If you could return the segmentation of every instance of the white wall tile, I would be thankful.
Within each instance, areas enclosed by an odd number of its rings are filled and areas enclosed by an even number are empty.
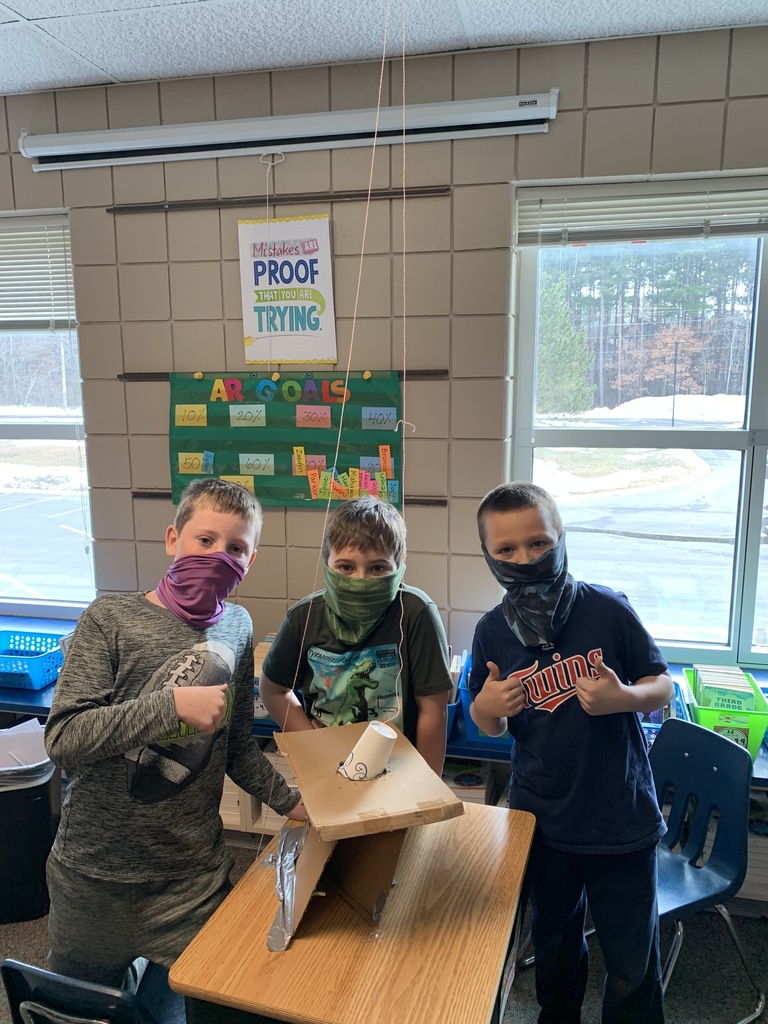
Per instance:
[[[123,489],[91,488],[89,494],[92,530],[95,537],[105,540],[134,540],[133,510],[130,490]]]
[[[84,424],[85,431],[88,436],[96,434],[124,434],[127,429],[125,395],[125,385],[120,381],[99,381],[84,381],[82,385]]]
[[[448,561],[445,554],[439,556],[434,554],[414,553],[409,552],[405,582],[426,592],[436,605],[443,608],[448,607]]]
[[[407,527],[407,547],[410,558],[410,552],[424,552],[439,553],[443,558],[448,548],[448,507],[422,507],[406,505],[404,511]]]
[[[450,560],[450,584],[449,595],[451,608],[464,610],[484,612],[489,610],[499,603],[502,595],[501,589],[492,576],[482,554],[473,556],[453,555]]]
[[[172,561],[171,557],[167,555],[164,543],[138,542],[136,546],[137,574],[138,578],[138,589],[145,591],[154,590],[159,582],[163,577]]]
[[[171,485],[167,432],[162,435],[134,435],[129,438],[132,486],[138,490],[169,490]]]
[[[276,632],[284,619],[289,604],[288,600],[282,600],[259,598],[245,598],[238,595],[237,602],[247,610],[253,622],[254,640],[257,644],[270,632]]]
[[[165,382],[129,382],[125,383],[125,393],[128,421],[128,430],[130,434],[167,434],[169,427],[169,407],[170,393],[169,384]]]
[[[238,588],[238,598],[287,598],[286,560],[286,552],[284,548],[276,546],[272,547],[263,545],[259,548],[256,558],[248,572]]]
[[[123,437],[103,435],[96,435],[88,438],[86,453],[89,483],[91,487],[113,488],[126,488],[131,486],[131,478],[127,438]]]
[[[293,547],[287,547],[287,580],[288,598],[292,603],[311,593],[323,589],[322,576],[322,563],[319,559],[319,552],[317,548]]]
[[[130,592],[138,589],[138,582],[136,556],[136,548],[132,543],[106,540],[95,540],[93,544],[94,578],[97,592]]]
[[[169,499],[162,499],[133,499],[133,515],[137,540],[150,541],[161,543],[164,539],[167,527],[173,523],[176,508]]]

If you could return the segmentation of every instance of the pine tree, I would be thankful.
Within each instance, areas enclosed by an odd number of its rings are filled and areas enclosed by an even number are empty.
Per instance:
[[[543,272],[539,292],[537,384],[536,405],[538,414],[581,413],[593,407],[594,389],[589,382],[590,357],[584,329],[574,331],[567,299],[565,274],[555,278]]]

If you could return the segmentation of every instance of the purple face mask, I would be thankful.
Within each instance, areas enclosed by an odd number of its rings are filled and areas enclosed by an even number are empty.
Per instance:
[[[175,615],[195,628],[204,629],[217,623],[224,615],[224,599],[234,590],[244,577],[246,569],[240,562],[223,552],[218,552],[208,555],[186,555],[174,561],[156,588],[157,596],[165,607]]]

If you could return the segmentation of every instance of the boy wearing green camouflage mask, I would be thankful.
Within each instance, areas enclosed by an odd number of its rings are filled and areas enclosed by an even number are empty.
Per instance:
[[[436,607],[426,593],[402,583],[405,567],[405,522],[396,508],[373,497],[348,500],[330,515],[323,541],[324,589],[302,599],[290,609],[264,661],[260,682],[261,699],[282,730],[295,731],[373,720],[390,721],[403,731],[438,775],[442,771],[446,742],[446,707],[452,686],[444,628]]]

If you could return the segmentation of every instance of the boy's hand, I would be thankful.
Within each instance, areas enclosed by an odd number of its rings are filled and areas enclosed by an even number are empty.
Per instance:
[[[185,724],[195,728],[201,733],[211,734],[217,731],[223,720],[227,705],[227,683],[214,686],[178,687],[173,690],[177,719]]]
[[[302,821],[307,820],[308,815],[302,798],[301,797],[294,807],[287,813],[287,817],[294,820],[300,820]]]
[[[585,676],[578,677],[575,681],[576,694],[583,709],[591,716],[598,716],[625,711],[627,698],[625,694],[626,688],[621,682],[615,671],[608,667],[602,660],[595,666],[597,673],[597,679]]]
[[[485,714],[500,718],[513,717],[523,710],[527,702],[526,692],[518,675],[512,674],[504,679],[500,679],[500,670],[496,664],[489,661],[487,665],[489,674],[481,690],[475,699],[479,711]]]

